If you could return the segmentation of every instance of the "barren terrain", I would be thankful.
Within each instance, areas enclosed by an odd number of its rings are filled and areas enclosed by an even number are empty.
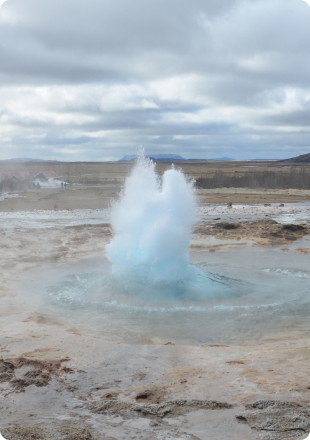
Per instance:
[[[61,273],[71,274],[80,270],[98,268],[103,264],[105,248],[112,234],[108,219],[111,199],[117,197],[132,164],[31,164],[32,167],[52,169],[70,183],[67,189],[44,189],[2,194],[0,202],[0,264],[1,276],[0,351],[1,433],[9,440],[52,439],[73,440],[152,439],[157,440],[264,439],[277,440],[306,438],[310,430],[309,327],[284,322],[280,331],[225,344],[215,338],[211,344],[188,344],[127,328],[119,321],[95,331],[90,322],[93,318],[89,313],[89,322],[80,320],[74,311],[58,310],[41,299],[40,292]],[[295,260],[305,269],[309,265],[310,241],[310,191],[294,189],[273,189],[220,188],[211,190],[197,190],[199,214],[190,245],[191,261],[206,261],[210,265],[245,258],[242,252],[262,258]],[[240,171],[245,164],[191,164],[179,164],[188,176],[194,178],[214,172],[216,166],[226,172]],[[158,164],[161,173],[169,164]]]

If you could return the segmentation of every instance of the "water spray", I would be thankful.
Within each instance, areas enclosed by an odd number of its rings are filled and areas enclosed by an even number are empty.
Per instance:
[[[177,169],[173,166],[163,174],[162,180],[155,171],[155,164],[141,152],[138,157],[132,173],[126,180],[124,188],[118,201],[112,206],[111,215],[111,224],[115,235],[106,248],[107,257],[112,264],[112,272],[116,277],[132,276],[151,282],[172,282],[186,278],[188,265],[188,247],[192,231],[192,227],[196,220],[197,215],[195,191],[193,181],[187,180],[182,171]]]

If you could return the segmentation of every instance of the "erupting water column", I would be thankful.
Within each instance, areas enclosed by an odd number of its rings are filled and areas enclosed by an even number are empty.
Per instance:
[[[112,272],[114,276],[135,278],[148,283],[156,283],[160,282],[173,283],[187,278],[189,269],[188,254],[188,247],[193,225],[196,219],[196,207],[195,190],[192,181],[187,181],[183,173],[173,167],[165,172],[161,181],[155,171],[155,164],[141,153],[131,174],[126,180],[124,189],[119,200],[112,206],[111,219],[114,236],[106,248],[108,258],[112,265]]]

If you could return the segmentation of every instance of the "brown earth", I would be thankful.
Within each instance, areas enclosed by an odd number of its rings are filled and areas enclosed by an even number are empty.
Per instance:
[[[228,222],[218,222],[213,225],[207,224],[201,224],[194,229],[194,233],[201,237],[202,236],[213,236],[222,239],[233,239],[240,240],[246,238],[255,240],[258,239],[258,244],[263,244],[270,245],[290,243],[301,238],[306,235],[310,234],[310,227],[307,225],[302,225],[288,224],[282,225],[271,219],[263,220],[249,222],[232,223]]]
[[[31,171],[52,170],[70,184],[66,190],[54,189],[47,189],[20,191],[18,198],[9,198],[0,203],[0,211],[44,209],[42,210],[58,209],[94,209],[107,207],[111,199],[117,197],[121,189],[125,179],[129,174],[133,166],[132,163],[119,162],[101,163],[64,163],[50,162],[28,163],[9,163],[0,161],[0,171],[21,170]],[[279,190],[236,188],[215,189],[211,190],[198,190],[200,202],[217,203],[231,201],[235,203],[286,203],[306,200],[310,200],[310,191],[285,188]],[[257,162],[253,163],[237,161],[229,162],[202,162],[178,162],[176,166],[182,169],[188,178],[195,179],[202,177],[209,177],[219,172],[231,175],[238,173],[244,174],[265,171],[283,172],[292,168],[279,163],[271,162]],[[171,163],[158,162],[155,167],[160,176],[164,171],[171,167]]]
[[[47,424],[41,424],[29,427],[13,426],[3,429],[3,434],[7,440],[117,440],[114,438],[105,436],[89,428],[89,426],[80,423],[67,421],[59,424],[55,424],[51,425]]]
[[[116,184],[80,185],[76,185],[69,186],[66,190],[41,188],[40,190],[29,190],[20,192],[16,191],[19,197],[7,198],[0,202],[0,212],[18,211],[47,210],[99,209],[107,208],[112,200],[117,198],[123,185],[117,182]],[[290,203],[310,200],[310,191],[299,191],[285,190],[277,192],[273,190],[240,191],[232,192],[231,188],[224,191],[212,190],[197,190],[198,198],[201,203],[220,203],[227,204],[228,200],[235,204],[274,203]]]
[[[53,377],[62,382],[61,376],[65,374],[73,374],[75,371],[62,365],[62,363],[70,361],[69,357],[59,360],[48,359],[50,360],[29,359],[24,357],[14,358],[0,359],[0,383],[8,383],[11,389],[11,392],[24,392],[26,387],[33,385],[40,387],[47,386]]]

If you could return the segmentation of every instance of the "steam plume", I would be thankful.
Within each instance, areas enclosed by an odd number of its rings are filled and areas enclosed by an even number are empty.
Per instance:
[[[188,269],[188,248],[192,227],[196,217],[196,208],[195,191],[192,182],[187,181],[182,172],[173,167],[165,172],[161,182],[155,171],[155,164],[140,154],[131,175],[126,180],[124,189],[119,200],[112,207],[111,223],[114,233],[114,237],[106,248],[107,256],[112,264],[113,274],[119,277],[133,276],[149,282],[170,282],[179,281],[186,278]]]

